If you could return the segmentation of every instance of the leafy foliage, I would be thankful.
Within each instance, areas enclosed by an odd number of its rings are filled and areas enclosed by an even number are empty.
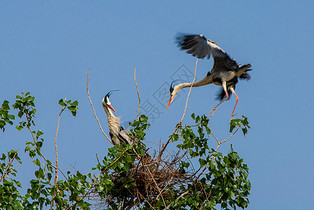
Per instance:
[[[12,120],[15,120],[15,116],[14,115],[10,115],[9,112],[10,108],[9,103],[6,99],[2,104],[2,106],[0,108],[0,129],[2,129],[4,133],[5,129],[5,126],[8,122],[10,125],[14,125],[13,124]]]
[[[248,167],[238,153],[232,149],[227,155],[218,152],[220,145],[228,140],[240,129],[246,136],[249,126],[247,118],[235,119],[230,122],[230,132],[234,132],[228,139],[221,141],[215,138],[209,126],[210,122],[206,115],[199,116],[191,115],[195,125],[183,125],[179,124],[176,130],[169,138],[179,149],[176,154],[162,156],[163,148],[157,156],[149,154],[143,141],[150,126],[148,119],[144,114],[132,122],[131,137],[136,140],[133,146],[127,144],[115,145],[108,149],[108,154],[92,168],[90,173],[84,174],[79,171],[72,173],[68,171],[64,173],[45,157],[42,151],[44,144],[44,132],[35,128],[35,98],[28,93],[17,96],[12,108],[17,111],[19,120],[15,123],[15,115],[10,113],[10,106],[8,101],[4,101],[0,109],[0,128],[5,132],[5,126],[15,124],[17,130],[27,129],[31,136],[31,140],[25,143],[25,151],[36,167],[33,177],[30,181],[30,186],[22,196],[21,192],[22,185],[15,177],[19,173],[17,163],[22,164],[18,151],[12,150],[0,156],[0,209],[40,209],[44,208],[63,209],[74,209],[78,208],[89,209],[96,203],[102,208],[118,209],[119,207],[126,208],[132,208],[149,209],[153,207],[157,209],[169,208],[174,209],[215,209],[219,204],[222,209],[241,207],[246,208],[249,203],[248,198],[251,186],[248,176]],[[78,109],[78,102],[60,99],[61,113],[65,110],[70,111],[72,115],[76,116]],[[210,142],[217,142],[217,148],[212,148]]]

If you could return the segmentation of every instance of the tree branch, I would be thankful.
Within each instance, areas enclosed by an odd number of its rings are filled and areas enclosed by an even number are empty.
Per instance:
[[[136,87],[138,97],[139,103],[137,115],[137,120],[139,120],[139,116],[141,101],[140,96],[137,83],[136,76],[136,69],[135,67],[134,74],[134,80]]]
[[[18,151],[18,149],[17,149],[13,157],[9,163],[8,164],[1,178],[0,179],[0,183],[2,180],[5,176],[8,171],[9,168],[16,156]]]
[[[98,124],[100,129],[103,134],[107,139],[110,143],[114,145],[110,138],[106,135],[102,128],[97,116],[95,110],[93,106],[93,104],[90,97],[89,90],[89,72],[90,68],[89,67],[87,74],[87,81],[86,88],[88,96],[89,101],[91,105],[93,112]]]
[[[48,162],[47,158],[45,157],[37,147],[36,143],[37,143],[36,139],[29,125],[27,125],[27,128],[30,132],[34,142],[36,146],[36,150],[38,153],[46,162],[47,163],[53,167],[54,169],[58,169],[67,181],[67,177],[65,175],[60,169],[53,165],[49,163],[50,161]],[[30,125],[30,121],[27,116],[27,111],[25,110],[24,112],[27,120]]]
[[[55,176],[54,181],[54,185],[56,188],[51,200],[51,208],[49,209],[52,209],[54,204],[54,199],[56,195],[56,191],[58,190],[57,181],[58,183],[58,175],[57,175],[59,167],[58,169],[58,158],[57,143],[57,139],[59,127],[61,115],[66,108],[67,107],[63,107],[60,112],[58,118],[56,133],[55,138],[55,149],[56,161]],[[65,100],[63,101],[66,101],[66,97]]]
[[[171,134],[174,134],[175,133],[182,122],[184,118],[186,112],[189,96],[192,88],[195,81],[196,75],[196,71],[198,60],[197,58],[195,65],[194,74],[194,78],[192,84],[191,82],[191,86],[187,97],[184,111],[183,115],[180,121],[176,127],[173,133]],[[158,160],[158,164],[160,160],[162,155],[164,152],[166,148],[170,142],[171,141],[171,137],[169,137],[165,145],[163,145],[163,147],[161,151],[159,153]]]

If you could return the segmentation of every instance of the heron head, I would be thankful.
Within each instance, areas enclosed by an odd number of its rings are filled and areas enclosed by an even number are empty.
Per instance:
[[[114,90],[109,92],[105,95],[105,96],[102,101],[102,105],[105,107],[108,107],[109,108],[116,113],[115,109],[113,108],[109,99],[110,96],[113,91],[116,91]]]
[[[172,102],[174,98],[179,91],[178,85],[174,86],[174,82],[176,81],[173,81],[170,86],[169,92],[170,94],[170,98],[167,106],[166,109],[167,110],[169,106]]]

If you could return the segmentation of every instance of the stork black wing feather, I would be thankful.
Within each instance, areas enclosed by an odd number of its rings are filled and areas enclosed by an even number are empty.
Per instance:
[[[244,73],[242,74],[241,74],[239,78],[242,79],[250,80],[249,79],[251,78],[249,74],[248,73]]]
[[[177,43],[181,50],[187,50],[187,53],[191,54],[196,57],[199,58],[204,58],[207,56],[209,59],[210,57],[210,49],[208,44],[207,43],[207,39],[202,35],[192,35],[178,34],[176,38]]]

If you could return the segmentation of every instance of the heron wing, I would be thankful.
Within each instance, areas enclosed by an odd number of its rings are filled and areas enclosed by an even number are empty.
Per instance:
[[[216,44],[205,38],[202,34],[198,35],[194,35],[178,34],[176,38],[178,45],[180,49],[185,50],[190,54],[198,58],[204,58],[207,56],[208,60],[212,54],[214,61],[214,66],[213,71],[223,68],[227,70],[236,70],[238,69],[238,65],[236,61],[229,56],[225,51]]]
[[[181,50],[185,50],[190,54],[198,58],[205,58],[206,56],[209,58],[210,58],[211,52],[210,47],[207,43],[207,39],[202,35],[194,35],[178,34],[176,37],[176,41]]]
[[[119,133],[119,139],[122,141],[131,145],[133,144],[133,142],[130,136],[131,136],[131,132],[128,130],[126,130],[121,127],[121,129]]]

